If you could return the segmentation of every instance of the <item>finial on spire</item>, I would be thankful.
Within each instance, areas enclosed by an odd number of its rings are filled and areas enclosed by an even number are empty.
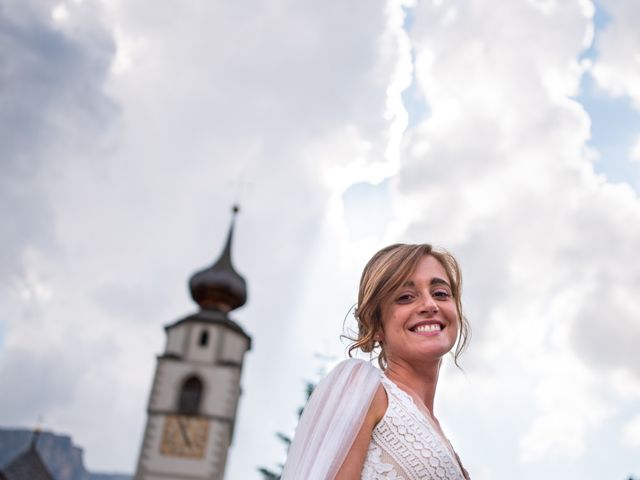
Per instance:
[[[32,436],[30,448],[35,450],[37,443],[38,439],[42,431],[42,425],[43,419],[42,415],[38,415],[37,419],[36,424],[33,431]]]

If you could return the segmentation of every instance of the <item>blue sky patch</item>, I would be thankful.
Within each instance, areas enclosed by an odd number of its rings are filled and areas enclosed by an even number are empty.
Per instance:
[[[640,162],[631,161],[631,150],[635,144],[640,133],[640,112],[634,109],[631,99],[627,96],[613,97],[606,92],[598,88],[591,74],[588,72],[582,77],[580,93],[576,100],[582,104],[591,118],[591,139],[589,143],[598,153],[599,157],[593,166],[596,172],[605,175],[608,181],[615,183],[626,182],[633,187],[636,191],[640,191]],[[610,16],[596,1],[596,9],[594,17],[595,31],[595,39],[591,46],[583,52],[579,58],[597,60],[597,54],[598,35],[612,21]]]
[[[412,46],[411,55],[412,65],[414,65],[414,69],[412,72],[412,81],[410,86],[402,92],[402,100],[408,115],[408,124],[407,128],[409,129],[422,122],[430,115],[430,108],[426,101],[423,93],[416,80],[415,69],[415,51]],[[405,16],[403,27],[409,36],[415,20],[415,15],[412,8],[404,6],[403,9]]]

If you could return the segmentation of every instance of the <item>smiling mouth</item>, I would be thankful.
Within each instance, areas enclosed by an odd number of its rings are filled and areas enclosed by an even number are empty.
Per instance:
[[[426,324],[420,324],[410,328],[410,331],[417,333],[424,333],[440,331],[444,330],[444,325],[439,323],[430,323]]]

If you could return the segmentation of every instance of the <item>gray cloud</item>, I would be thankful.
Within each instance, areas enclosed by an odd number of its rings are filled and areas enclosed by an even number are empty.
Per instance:
[[[102,91],[114,50],[109,34],[104,28],[81,31],[73,30],[67,31],[52,20],[50,2],[4,2],[0,10],[0,40],[2,47],[0,54],[0,170],[0,214],[5,220],[2,224],[3,249],[0,255],[0,267],[4,277],[22,274],[21,253],[28,247],[50,249],[55,246],[54,219],[44,191],[48,175],[54,173],[61,152],[69,155],[70,149],[89,148],[114,113],[114,106]],[[87,1],[84,14],[88,17],[97,9]]]
[[[230,459],[231,477],[248,478],[256,469],[245,461],[242,451],[261,451],[254,464],[269,464],[281,451],[276,440],[269,450],[273,431],[284,428],[299,402],[296,395],[288,405],[271,385],[285,377],[294,384],[306,365],[274,352],[307,350],[314,337],[295,338],[302,316],[322,330],[326,306],[309,315],[299,304],[323,241],[324,217],[332,188],[326,173],[330,167],[353,162],[352,140],[343,133],[349,128],[372,145],[366,161],[380,160],[386,140],[385,95],[395,56],[393,47],[382,60],[379,50],[390,42],[382,37],[386,22],[381,4],[343,3],[336,12],[314,2],[224,3],[145,2],[105,3],[103,11],[91,2],[65,4],[69,15],[60,25],[51,20],[50,6],[30,2],[24,8],[48,34],[62,37],[55,49],[63,64],[37,49],[42,69],[57,80],[49,87],[46,115],[28,118],[42,130],[41,147],[32,150],[35,173],[27,174],[29,196],[40,198],[34,206],[13,202],[18,218],[29,218],[29,211],[47,204],[50,242],[40,247],[24,266],[51,289],[51,298],[43,303],[42,327],[49,337],[32,340],[41,355],[19,354],[20,346],[28,343],[32,330],[18,315],[5,322],[4,359],[0,365],[1,379],[22,392],[6,399],[1,420],[11,412],[27,419],[30,408],[20,409],[14,401],[32,391],[9,374],[18,360],[31,372],[55,363],[62,345],[71,345],[59,365],[61,372],[46,389],[70,394],[59,401],[35,405],[85,447],[89,468],[130,469],[135,462],[155,355],[162,349],[162,326],[194,310],[185,285],[190,273],[214,261],[224,238],[238,179],[246,180],[234,249],[237,267],[249,278],[249,304],[233,315],[255,337],[255,347],[247,360],[246,383],[238,429],[254,424],[266,401],[275,426],[237,438],[237,456]],[[97,435],[96,412],[106,410],[116,419],[107,429],[127,442],[105,449],[105,435]],[[25,301],[13,295],[1,307],[22,313]],[[25,248],[29,240],[22,230],[15,235]],[[30,111],[31,105],[19,104],[16,111]],[[30,70],[23,68],[22,75],[32,83]],[[26,85],[27,94],[38,86]]]
[[[66,407],[73,398],[75,385],[79,379],[80,366],[71,364],[67,355],[60,351],[55,352],[47,351],[40,355],[31,349],[12,349],[9,356],[0,365],[0,375],[6,388],[6,392],[0,399],[0,407],[3,412],[3,423],[15,425],[33,425],[39,416]],[[56,359],[55,363],[50,362],[52,355]]]

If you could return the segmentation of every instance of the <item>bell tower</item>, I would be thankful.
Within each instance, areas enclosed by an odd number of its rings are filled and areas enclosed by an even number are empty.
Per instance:
[[[234,205],[232,219],[225,246],[218,260],[211,266],[195,273],[190,280],[189,285],[192,297],[200,310],[165,327],[167,337],[165,350],[158,358],[147,410],[148,417],[134,480],[222,480],[229,448],[232,440],[237,408],[241,390],[240,384],[244,355],[251,347],[251,337],[228,316],[229,312],[245,304],[247,299],[246,280],[233,268],[231,254],[235,217],[239,208]]]

